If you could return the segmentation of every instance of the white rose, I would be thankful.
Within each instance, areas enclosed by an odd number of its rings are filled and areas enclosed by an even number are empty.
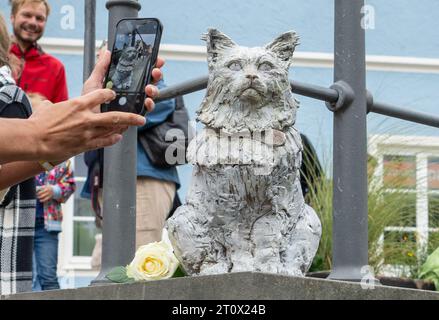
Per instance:
[[[155,242],[142,246],[138,249],[132,262],[127,267],[127,276],[137,281],[148,280],[155,280],[164,279],[172,277],[178,267],[179,263],[173,252],[173,249],[170,243],[163,241]]]

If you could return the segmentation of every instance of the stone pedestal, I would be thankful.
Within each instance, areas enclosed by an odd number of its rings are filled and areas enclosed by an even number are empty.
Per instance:
[[[439,300],[439,293],[431,291],[409,289],[384,286],[377,286],[373,289],[363,289],[360,283],[345,282],[332,280],[283,276],[274,274],[254,273],[246,272],[207,276],[200,276],[170,279],[144,283],[128,284],[113,284],[94,287],[20,294],[9,296],[1,296],[0,300],[121,300],[239,300],[327,300],[372,299],[376,300],[389,299],[404,300],[402,299]]]

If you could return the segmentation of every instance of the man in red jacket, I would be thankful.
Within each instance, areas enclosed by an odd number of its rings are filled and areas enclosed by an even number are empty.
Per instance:
[[[14,35],[13,44],[11,47],[11,53],[15,55],[20,61],[20,67],[18,72],[15,76],[17,85],[23,89],[26,93],[35,93],[43,96],[54,104],[68,99],[68,93],[64,66],[59,60],[43,51],[37,42],[43,35],[50,10],[47,0],[11,0],[11,19]]]

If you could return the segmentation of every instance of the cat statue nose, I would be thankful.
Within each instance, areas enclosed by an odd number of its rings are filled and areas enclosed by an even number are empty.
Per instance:
[[[251,80],[251,81],[255,81],[254,80],[259,78],[258,75],[252,74],[247,74],[246,77],[247,78]]]

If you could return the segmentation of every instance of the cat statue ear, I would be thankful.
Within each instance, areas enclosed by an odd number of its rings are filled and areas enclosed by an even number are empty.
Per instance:
[[[274,40],[270,43],[265,46],[266,49],[274,53],[279,59],[285,63],[288,68],[292,64],[292,60],[295,48],[299,43],[299,36],[293,31],[289,31],[279,36]]]
[[[238,45],[229,38],[229,37],[218,30],[213,28],[209,28],[207,33],[203,34],[201,40],[207,41],[207,46],[208,64],[210,69],[217,61],[220,54],[227,49],[233,48]]]

